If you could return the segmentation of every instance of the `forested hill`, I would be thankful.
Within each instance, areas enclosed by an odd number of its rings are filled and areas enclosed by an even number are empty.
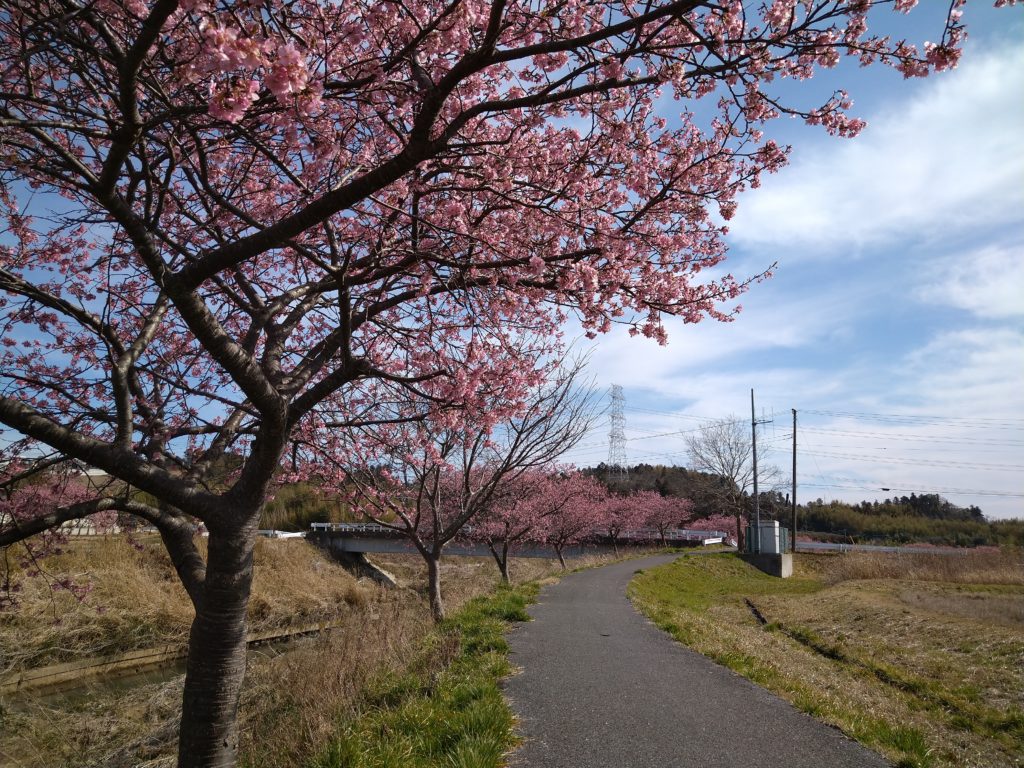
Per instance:
[[[719,476],[675,466],[640,464],[627,468],[624,475],[602,463],[595,467],[580,470],[585,474],[594,476],[604,482],[610,490],[620,493],[631,493],[637,491],[653,491],[662,495],[690,499],[694,505],[694,515],[700,518],[723,513],[729,482]]]
[[[961,507],[954,504],[937,494],[927,494],[917,495],[912,492],[909,497],[905,496],[873,502],[865,501],[858,504],[848,505],[851,509],[867,515],[898,516],[907,515],[939,520],[966,520],[981,521],[985,519],[981,509],[977,506]],[[822,505],[823,501],[819,499],[813,504]]]
[[[978,506],[960,507],[935,494],[925,494],[856,504],[817,499],[799,507],[799,526],[802,531],[830,535],[861,542],[894,543],[919,542],[940,545],[968,546],[991,545],[1007,545],[1024,546],[1024,520],[987,521]]]

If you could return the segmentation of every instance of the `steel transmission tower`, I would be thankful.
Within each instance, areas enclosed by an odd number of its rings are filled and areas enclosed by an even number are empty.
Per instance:
[[[611,394],[610,428],[609,437],[608,471],[610,476],[624,477],[628,474],[625,444],[625,417],[624,413],[625,403],[623,388],[619,385],[612,385]]]

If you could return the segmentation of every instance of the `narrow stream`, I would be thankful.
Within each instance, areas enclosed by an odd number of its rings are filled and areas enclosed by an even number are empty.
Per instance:
[[[40,707],[66,709],[70,710],[87,705],[91,701],[97,698],[111,697],[133,691],[144,686],[167,683],[184,674],[187,660],[183,657],[158,666],[152,666],[140,671],[114,672],[101,675],[92,675],[50,686],[5,694],[0,709],[7,709],[14,712],[23,712]],[[292,653],[303,645],[332,632],[330,627],[320,632],[297,635],[292,637],[255,643],[249,647],[247,654],[250,661],[254,658],[274,658]]]

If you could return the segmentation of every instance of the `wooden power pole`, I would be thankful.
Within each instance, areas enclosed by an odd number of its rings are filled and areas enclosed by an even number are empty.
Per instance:
[[[792,445],[792,506],[791,533],[790,544],[791,552],[796,553],[797,519],[797,413],[796,409],[792,409],[793,424]]]

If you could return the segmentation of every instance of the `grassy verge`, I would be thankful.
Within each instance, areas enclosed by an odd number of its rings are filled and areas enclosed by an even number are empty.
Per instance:
[[[356,717],[346,723],[311,765],[317,768],[423,768],[431,767],[472,768],[497,767],[516,742],[513,717],[497,683],[511,672],[504,633],[510,622],[527,620],[526,605],[534,599],[539,588],[534,584],[515,587],[500,587],[494,595],[475,598],[428,637],[413,663],[404,671],[381,676],[370,684]]]
[[[771,578],[730,555],[685,559],[638,575],[629,589],[636,606],[682,642],[789,700],[797,707],[836,726],[856,740],[886,755],[899,766],[922,768],[1020,766],[1024,748],[1024,636],[1013,612],[1024,606],[1024,590],[1020,576],[1004,578],[998,586],[977,583],[977,563],[963,561],[959,572],[949,558],[938,562],[908,559],[902,573],[889,561],[882,579],[871,562],[855,563],[856,556],[828,557],[803,556],[795,578],[784,580]]]

